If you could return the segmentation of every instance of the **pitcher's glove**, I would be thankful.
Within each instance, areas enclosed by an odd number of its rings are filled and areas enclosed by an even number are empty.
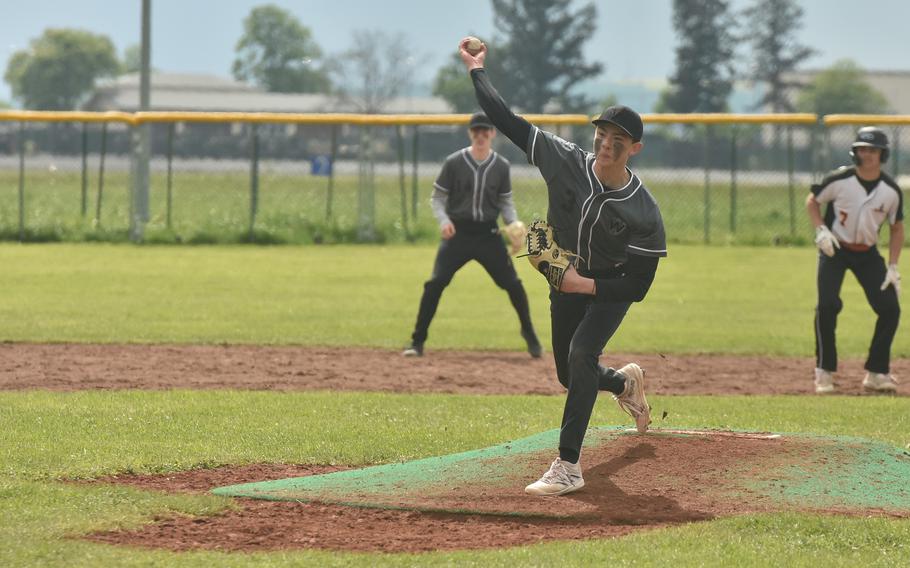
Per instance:
[[[565,272],[578,256],[559,247],[555,242],[552,228],[545,221],[537,220],[529,227],[527,237],[527,257],[534,268],[544,275],[552,287],[559,291]]]
[[[526,243],[527,229],[523,222],[517,220],[501,228],[501,231],[508,239],[510,246],[510,254],[514,254],[521,250]]]

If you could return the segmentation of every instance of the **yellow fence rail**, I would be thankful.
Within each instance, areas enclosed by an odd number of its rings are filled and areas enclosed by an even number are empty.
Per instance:
[[[47,122],[120,122],[130,124],[186,122],[193,123],[217,123],[222,122],[303,124],[320,125],[369,125],[378,126],[401,125],[459,125],[468,124],[471,114],[411,114],[295,113],[227,112],[189,112],[163,111],[130,113],[115,111],[104,112],[5,110],[0,112],[0,121]],[[721,113],[647,113],[642,115],[643,121],[650,124],[774,124],[808,125],[820,122],[827,126],[866,124],[893,125],[910,125],[910,115],[836,114],[821,116],[809,113],[748,114]],[[524,116],[529,122],[556,125],[588,125],[594,117],[581,114],[529,114]]]
[[[467,125],[471,114],[365,114],[335,113],[313,114],[239,112],[136,112],[26,111],[0,111],[0,121],[49,122],[121,122],[130,124],[187,122],[192,123],[222,123],[227,122],[320,125],[363,125],[380,126],[403,125]],[[655,124],[811,124],[818,122],[819,117],[814,114],[801,113],[783,114],[747,114],[698,113],[694,114],[643,114],[644,123]],[[594,117],[581,114],[529,114],[524,116],[529,122],[552,125],[588,125]],[[906,121],[910,124],[910,117],[903,117]],[[890,116],[876,118],[899,118]]]

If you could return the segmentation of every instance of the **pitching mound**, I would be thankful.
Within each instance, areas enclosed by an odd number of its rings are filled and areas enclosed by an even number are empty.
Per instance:
[[[551,461],[558,434],[556,430],[498,446],[456,455],[315,475],[312,467],[294,473],[296,466],[282,466],[280,471],[220,469],[153,477],[122,477],[113,481],[154,489],[201,490],[215,485],[271,476],[275,480],[215,488],[215,493],[239,497],[240,508],[213,517],[160,519],[138,531],[98,533],[89,538],[97,541],[184,550],[195,549],[249,550],[300,548],[401,552],[525,545],[541,541],[610,537],[644,529],[746,513],[792,510],[862,515],[910,516],[910,455],[898,449],[863,440],[760,433],[693,431],[658,431],[642,436],[622,430],[602,428],[590,431],[583,454],[585,488],[563,497],[538,498],[524,495],[523,486],[539,477]]]

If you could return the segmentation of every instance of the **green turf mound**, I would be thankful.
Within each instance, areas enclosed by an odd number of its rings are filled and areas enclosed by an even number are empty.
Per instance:
[[[725,512],[790,509],[848,511],[879,511],[910,516],[910,454],[873,441],[851,438],[830,438],[807,435],[683,430],[656,430],[644,435],[618,428],[594,428],[589,431],[582,457],[586,485],[583,490],[561,498],[531,498],[523,493],[524,486],[539,477],[554,457],[559,434],[557,429],[496,446],[463,453],[315,476],[267,481],[217,488],[212,493],[225,496],[278,500],[293,500],[371,507],[467,513],[565,517],[602,516],[604,511],[638,511],[650,521],[708,518]],[[637,522],[634,515],[621,518],[622,522]]]

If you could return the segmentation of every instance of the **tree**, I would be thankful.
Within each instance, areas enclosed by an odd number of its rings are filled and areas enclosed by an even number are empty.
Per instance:
[[[889,112],[888,102],[884,95],[869,84],[864,77],[863,70],[853,61],[846,59],[837,62],[831,67],[821,72],[799,93],[796,107],[802,112],[809,112],[821,115],[830,114],[880,114]]]
[[[789,90],[799,84],[784,80],[785,75],[792,72],[802,62],[817,52],[811,48],[799,44],[793,35],[802,27],[803,9],[792,0],[755,0],[754,4],[743,11],[747,31],[742,38],[752,46],[752,61],[749,77],[753,82],[765,84],[767,90],[755,107],[756,110],[767,106],[774,112],[793,112],[795,103],[788,96]]]
[[[509,102],[527,112],[542,112],[548,103],[555,102],[563,108],[582,104],[572,90],[581,81],[595,76],[603,71],[603,64],[586,62],[582,54],[583,46],[594,34],[598,11],[593,1],[573,12],[570,8],[573,0],[492,0],[495,26],[504,36],[496,52],[491,52],[490,61],[495,61],[502,71],[502,78],[497,74],[497,88]]]
[[[456,53],[451,57],[449,62],[438,70],[433,85],[433,94],[446,100],[453,108],[455,113],[471,113],[478,107],[472,82],[466,72],[460,56]]]
[[[121,73],[125,74],[130,73],[138,73],[141,69],[141,45],[137,44],[134,44],[127,47],[124,51],[123,59],[121,69]]]
[[[238,80],[251,82],[271,92],[295,92],[300,93],[329,92],[331,85],[327,71],[318,64],[323,55],[310,30],[288,11],[271,4],[253,8],[244,21],[244,31],[235,48],[236,56],[232,66],[233,75]]]
[[[731,31],[734,25],[729,10],[729,0],[673,0],[673,24],[680,41],[676,49],[676,69],[670,79],[668,88],[663,92],[657,106],[658,111],[686,113],[695,112],[722,112],[728,109],[727,100],[732,89],[733,73],[734,39]]]
[[[390,100],[407,91],[411,84],[413,73],[414,61],[411,55],[409,45],[403,34],[390,34],[377,30],[366,31],[353,31],[353,46],[334,61],[332,67],[332,73],[336,80],[340,97],[353,103],[364,113],[380,113]]]
[[[75,29],[47,29],[40,37],[31,41],[28,49],[15,52],[9,60],[4,78],[11,88],[13,97],[20,101],[25,108],[44,110],[62,110],[75,108],[84,95],[90,91],[98,78],[116,75],[120,67],[113,44],[106,36]]]

